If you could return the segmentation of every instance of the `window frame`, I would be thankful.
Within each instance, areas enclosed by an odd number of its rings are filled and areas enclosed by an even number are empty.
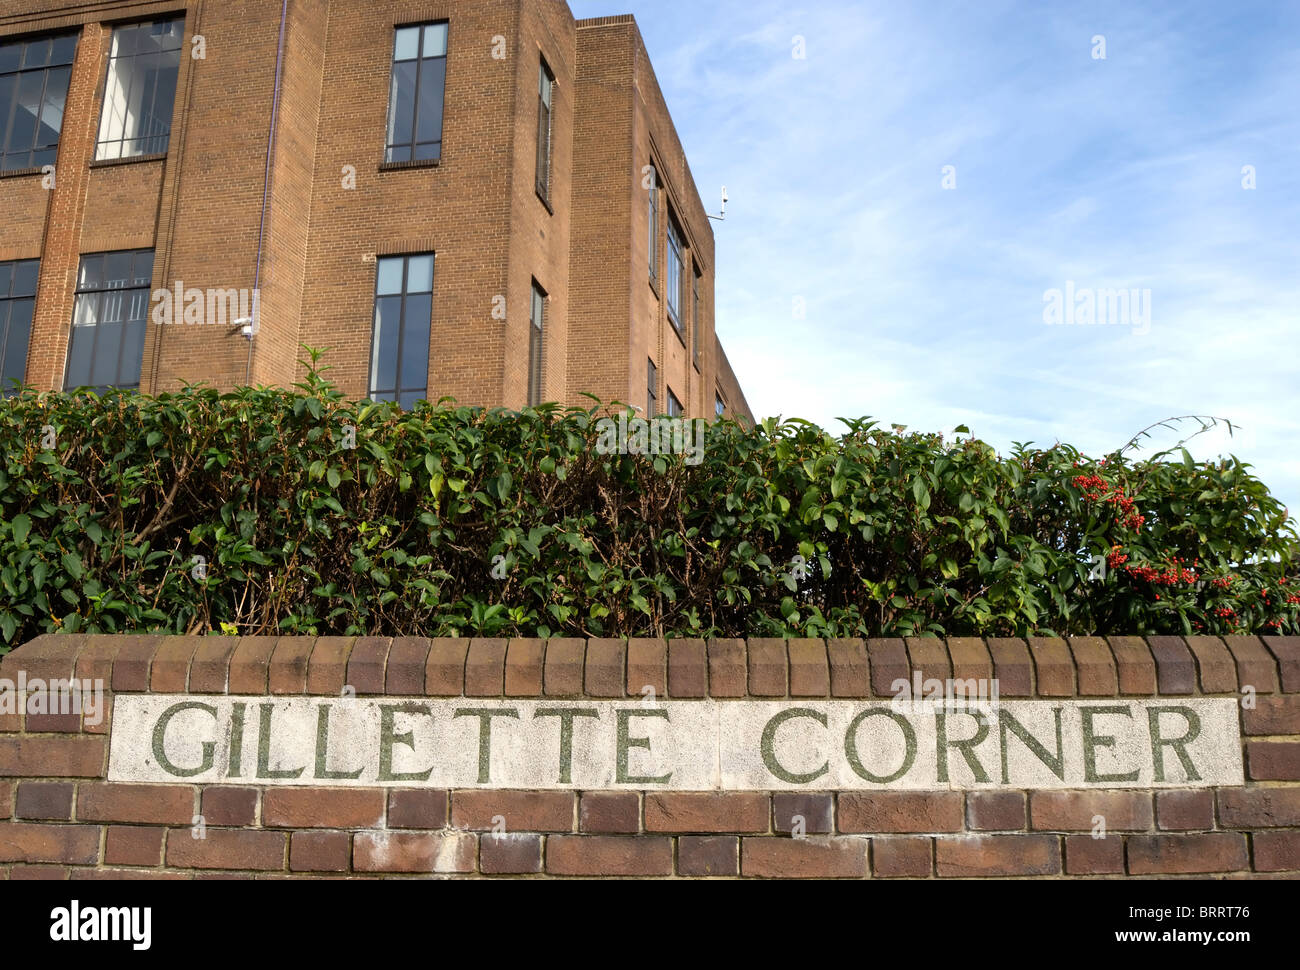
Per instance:
[[[27,334],[22,351],[22,369],[17,378],[21,382],[26,380],[26,369],[31,343],[31,335],[34,322],[36,297],[39,285],[40,258],[0,261],[0,307],[0,400],[18,392],[11,381],[14,375],[4,376],[6,370],[12,361],[8,358],[11,350],[10,339],[12,335],[13,307],[21,302],[30,302],[31,308],[27,325]],[[36,272],[30,293],[15,293],[13,287],[19,267],[28,264],[35,264]]]
[[[106,251],[80,254],[74,291],[73,310],[62,382],[64,392],[87,386],[98,392],[112,388],[124,390],[139,390],[142,381],[144,348],[142,342],[140,359],[135,362],[135,382],[122,381],[125,345],[125,327],[131,323],[140,323],[144,328],[146,338],[149,319],[149,306],[152,301],[152,277],[156,268],[156,248],[148,247],[135,249]],[[99,318],[92,324],[77,324],[82,297],[98,297],[101,309],[104,294],[121,294],[124,304],[132,293],[144,293],[144,314],[139,321],[127,319],[112,322],[121,326],[114,381],[106,384],[69,383],[77,331],[93,330],[89,355],[90,367],[88,378],[93,377],[101,335],[107,332],[105,328],[110,322]],[[86,259],[104,259],[126,255],[131,257],[131,285],[118,287],[103,285],[86,286],[82,282]],[[143,284],[135,283],[136,259],[147,253],[150,259],[150,277]]]
[[[653,161],[649,165],[650,169],[649,206],[648,212],[649,230],[649,280],[651,285],[657,292],[659,280],[659,271],[658,248],[660,215],[658,168]]]
[[[685,276],[687,257],[687,250],[683,231],[679,228],[678,221],[673,212],[669,209],[666,227],[667,247],[665,290],[665,300],[668,318],[681,341],[685,346],[685,335],[683,315],[685,300]]]
[[[0,115],[0,172],[11,172],[39,168],[56,162],[70,86],[71,75],[79,45],[80,32],[48,33],[30,37],[0,39],[0,46],[8,47],[21,46],[17,67],[7,71],[0,70],[0,78],[10,77],[14,78],[10,103],[0,105],[0,109],[8,109]],[[31,145],[28,149],[13,149],[9,143],[18,114],[22,77],[39,71],[42,75]],[[50,73],[59,69],[66,69],[67,73],[62,92],[63,107],[60,113],[59,129],[52,144],[42,144],[40,138],[42,119],[46,115],[47,102],[51,103]],[[26,67],[27,51],[32,44],[48,43],[49,47],[45,57],[46,63],[39,67]],[[72,49],[68,59],[54,62],[56,42],[72,39]],[[9,156],[27,155],[26,164],[9,167],[7,163]],[[36,156],[51,155],[48,161],[43,161]]]
[[[451,39],[450,22],[446,19],[394,24],[390,57],[389,88],[387,109],[385,118],[384,165],[438,166],[442,160],[445,129],[447,94],[446,90]],[[411,142],[393,143],[397,91],[395,87],[397,64],[410,63],[411,59],[397,60],[398,36],[402,30],[415,29],[419,31],[419,43],[414,61],[416,66],[411,111]],[[438,137],[436,142],[420,142],[419,137],[421,83],[426,63],[441,60],[443,67],[442,103],[439,116]],[[429,27],[444,27],[443,54],[429,57],[423,55],[425,32]],[[425,159],[416,158],[417,149],[424,145],[437,144],[437,153],[434,157]],[[392,158],[394,149],[409,149],[409,159]]]
[[[667,399],[667,416],[671,418],[679,418],[684,416],[685,412],[682,404],[670,387],[666,387]]]
[[[700,330],[701,322],[700,282],[702,274],[698,264],[692,261],[692,363],[698,373],[701,367]]]
[[[432,345],[434,302],[437,276],[437,260],[435,251],[398,253],[377,256],[376,263],[369,371],[367,378],[367,399],[374,401],[390,401],[401,407],[401,398],[406,394],[422,392],[415,400],[428,400],[429,387],[428,376]],[[405,387],[402,382],[403,351],[407,337],[407,301],[410,296],[422,296],[427,293],[429,297],[428,343],[425,348],[424,388]],[[397,324],[397,339],[393,387],[380,389],[376,385],[378,374],[380,299],[400,296],[400,308]],[[402,260],[402,279],[400,292],[380,294],[381,264],[389,260]],[[432,260],[429,290],[409,291],[411,260],[425,258]]]
[[[555,76],[543,55],[540,59],[537,137],[537,152],[536,193],[549,210],[550,206],[553,138],[554,99],[556,85]]]
[[[657,369],[652,359],[647,358],[648,365],[647,378],[648,395],[647,398],[647,409],[646,418],[652,418],[657,415]]]
[[[726,403],[720,391],[715,390],[715,417],[720,418],[724,417],[727,409]]]
[[[147,19],[114,24],[109,38],[107,64],[102,80],[99,122],[95,136],[94,163],[115,162],[152,158],[168,154],[179,89],[180,68],[184,60],[185,38],[187,27],[187,18],[183,10],[179,15],[160,19]],[[180,38],[176,49],[176,75],[173,89],[171,110],[167,116],[166,131],[161,134],[139,134],[143,129],[137,128],[134,137],[127,137],[124,121],[119,137],[105,137],[111,80],[114,76],[114,65],[124,59],[136,60],[141,54],[117,55],[112,54],[114,42],[120,31],[152,27],[173,24],[180,24]],[[141,150],[127,154],[126,144],[150,141],[163,138],[163,144],[150,151]],[[157,100],[160,72],[156,72],[152,80],[153,86],[150,103],[151,111]],[[111,156],[104,153],[106,146],[117,145],[120,153]],[[126,102],[130,100],[129,95],[133,88],[128,85]]]
[[[542,403],[545,383],[545,329],[548,295],[534,277],[532,281],[529,326],[529,371],[528,406],[537,407]]]

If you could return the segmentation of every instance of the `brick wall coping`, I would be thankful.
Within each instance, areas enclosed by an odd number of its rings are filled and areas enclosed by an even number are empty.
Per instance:
[[[1249,688],[1260,694],[1300,693],[1300,636],[999,638],[752,639],[576,639],[367,637],[88,635],[43,635],[0,658],[0,678],[97,679],[113,692],[198,693],[253,695],[337,695],[350,685],[358,695],[508,697],[642,697],[648,685],[660,698],[891,698],[896,679],[997,679],[999,696],[1041,698],[1236,694]]]

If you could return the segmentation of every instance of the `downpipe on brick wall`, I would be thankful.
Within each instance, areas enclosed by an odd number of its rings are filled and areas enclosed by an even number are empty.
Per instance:
[[[264,193],[259,225],[259,237],[255,269],[254,292],[260,292],[260,279],[269,197],[269,190],[274,152],[282,78],[282,65],[286,28],[288,0],[282,0],[282,9],[280,22],[271,117],[264,177]],[[254,318],[241,329],[248,342],[245,382],[247,386],[251,381],[251,366],[254,339],[259,326],[260,307],[254,312]]]

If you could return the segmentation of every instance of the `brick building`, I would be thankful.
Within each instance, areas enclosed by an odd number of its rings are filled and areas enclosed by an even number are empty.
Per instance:
[[[289,385],[303,375],[301,344],[326,349],[332,377],[346,394],[410,401],[450,396],[465,404],[519,406],[539,401],[585,402],[584,391],[662,413],[752,415],[713,330],[715,238],[632,16],[576,20],[562,0],[0,0],[0,369],[41,389],[115,385],[162,393],[187,383]]]

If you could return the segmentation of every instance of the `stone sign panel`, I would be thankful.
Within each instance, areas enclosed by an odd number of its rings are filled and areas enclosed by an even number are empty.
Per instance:
[[[109,781],[461,788],[705,790],[1019,788],[1023,789],[1200,787],[1243,784],[1237,704],[1231,698],[1113,699],[1098,701],[1010,701],[971,705],[810,700],[754,701],[546,701],[524,700],[118,695],[111,722]]]

